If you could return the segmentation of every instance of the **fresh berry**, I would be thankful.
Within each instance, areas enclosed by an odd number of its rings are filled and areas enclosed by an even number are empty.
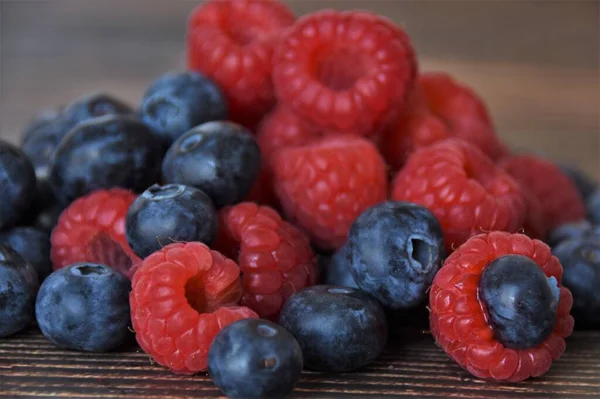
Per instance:
[[[549,224],[544,212],[542,205],[537,197],[526,187],[521,186],[521,192],[525,205],[525,215],[523,225],[522,232],[532,238],[543,240],[545,240],[549,231]]]
[[[404,105],[408,94],[413,87],[417,70],[416,57],[408,35],[398,26],[384,17],[367,12],[323,10],[305,16],[285,32],[277,48],[273,63],[273,80],[278,99],[301,117],[313,123],[322,130],[367,135],[372,135],[397,116]]]
[[[37,275],[33,267],[26,262],[18,253],[9,247],[0,244],[0,321],[0,338],[9,336],[22,330],[29,325],[34,318],[34,310],[37,291],[39,285]]]
[[[431,330],[437,342],[451,358],[476,377],[507,381],[520,381],[547,373],[553,361],[561,356],[565,348],[565,338],[571,334],[573,327],[573,318],[569,314],[572,304],[572,297],[568,289],[561,287],[562,269],[558,259],[552,255],[548,246],[541,241],[533,240],[522,234],[512,234],[504,232],[493,232],[473,237],[450,255],[434,279],[429,301]],[[538,322],[555,314],[554,328],[540,345],[538,341],[548,332]],[[556,283],[560,291],[557,308],[553,303]],[[536,265],[545,273],[545,281],[534,269]],[[493,291],[502,296],[493,299]],[[523,332],[522,336],[515,337],[517,331]]]
[[[89,352],[108,352],[122,345],[131,334],[129,328],[130,323],[129,300],[130,283],[124,276],[104,265],[89,263],[79,263],[56,271],[46,278],[40,288],[35,306],[37,322],[44,336],[57,346],[70,349]]]
[[[410,309],[424,302],[434,277],[441,265],[445,255],[444,239],[441,225],[431,212],[425,208],[414,204],[393,201],[389,201],[371,207],[361,214],[352,225],[346,246],[348,266],[358,286],[379,301],[383,306],[394,309]]]
[[[397,174],[393,183],[392,196],[394,200],[410,202],[424,206],[430,210],[441,223],[448,252],[452,251],[472,236],[484,232],[497,230],[515,232],[522,226],[525,210],[525,206],[520,189],[516,182],[499,168],[476,147],[458,139],[448,139],[418,150],[411,155],[403,169]]]
[[[331,255],[319,255],[319,262],[321,270],[322,284],[342,287],[346,287],[360,289],[353,276],[350,269],[350,263],[348,259],[348,253],[347,246],[344,246]]]
[[[229,399],[249,399],[284,398],[291,392],[300,378],[303,364],[302,352],[298,343],[292,335],[280,326],[265,320],[245,319],[231,324],[220,331],[212,343],[209,353],[208,369],[214,383]]]
[[[241,203],[232,207],[223,208],[220,212],[220,236],[215,248],[224,254],[238,260],[244,291],[241,304],[250,308],[262,317],[274,319],[278,316],[282,306],[289,296],[305,287],[315,284],[317,277],[315,258],[307,238],[292,225],[282,220],[275,210],[265,206],[259,206],[253,203]]]
[[[537,156],[524,154],[504,158],[500,165],[508,174],[512,176],[525,192],[529,192],[539,201],[549,229],[553,229],[565,223],[578,221],[584,219],[585,215],[584,205],[575,186],[565,174],[554,164]]]
[[[600,189],[593,194],[589,197],[586,206],[587,214],[588,218],[592,223],[596,224],[600,224]]]
[[[198,72],[185,72],[181,73],[170,73],[162,76],[151,85],[147,90],[142,101],[140,112],[140,118],[147,125],[169,145],[182,135],[194,127],[206,122],[227,119],[227,104],[223,94],[216,84]]]
[[[66,106],[62,112],[62,116],[67,122],[69,130],[73,128],[79,123],[86,122],[92,119],[109,115],[117,116],[115,115],[133,116],[134,112],[130,105],[110,95],[103,93],[94,93],[79,97]]]
[[[247,202],[251,202],[272,207],[276,209],[280,209],[279,201],[274,190],[273,174],[271,168],[265,163],[269,161],[261,155],[261,166],[259,174],[244,201]]]
[[[564,241],[553,248],[553,253],[560,261],[564,270],[563,283],[571,292],[573,296],[573,304],[572,313],[577,323],[577,327],[600,327],[600,237],[595,237],[578,237]]]
[[[132,269],[140,260],[133,252],[128,245],[125,233],[125,223],[127,211],[136,198],[134,194],[126,190],[120,189],[110,189],[97,191],[76,200],[61,214],[59,221],[52,233],[51,240],[51,257],[54,269],[59,269],[75,263],[86,262],[106,265],[120,272],[126,276],[131,278]]]
[[[180,374],[193,374],[207,369],[209,347],[217,333],[226,326],[240,319],[258,317],[253,311],[244,307],[236,307],[242,293],[242,287],[239,277],[239,269],[235,263],[199,242],[171,244],[147,257],[134,275],[130,297],[131,316],[137,340],[142,349],[151,356],[160,364]]]
[[[159,139],[143,124],[130,117],[116,116],[105,116],[78,124],[61,142],[55,152],[51,176],[51,182],[62,202],[69,202],[95,190],[119,187],[141,192],[160,179],[160,166],[163,154],[163,146]]]
[[[200,190],[182,185],[171,184],[163,186],[154,185],[149,188],[136,199],[129,208],[126,218],[126,237],[131,248],[139,257],[144,258],[173,242],[189,242],[193,241],[202,242],[209,245],[216,236],[218,227],[218,216],[213,204],[209,197]]]
[[[561,225],[550,232],[547,237],[546,242],[552,249],[564,241],[575,239],[579,239],[593,235],[596,235],[600,237],[600,230],[587,220],[583,220],[576,222],[571,222]]]
[[[415,149],[424,147],[445,139],[451,137],[451,135],[446,124],[439,118],[431,113],[426,107],[413,105],[414,101],[411,104],[399,120],[384,131],[381,141],[381,150],[387,162],[392,168],[396,170],[403,166],[409,156]]]
[[[59,107],[55,108],[51,108],[45,109],[34,115],[32,119],[27,123],[21,133],[21,144],[26,143],[30,138],[39,134],[39,130],[44,130],[53,122],[59,119],[64,107]]]
[[[282,3],[276,0],[210,0],[194,10],[190,16],[188,23],[187,39],[188,67],[192,70],[200,71],[217,83],[227,96],[230,118],[234,121],[249,126],[256,124],[275,102],[271,78],[273,53],[275,45],[284,29],[292,25],[295,20],[293,13]]]
[[[384,312],[377,302],[361,291],[350,288],[323,285],[307,288],[291,297],[285,304],[282,310],[279,324],[296,338],[302,349],[305,367],[313,370],[328,372],[344,372],[359,369],[371,363],[382,353],[387,340],[388,328]]]
[[[324,249],[335,249],[341,247],[345,241],[352,222],[368,207],[385,200],[387,196],[387,179],[385,163],[374,144],[366,139],[353,136],[336,136],[326,137],[309,145],[283,149],[277,152],[274,160],[275,188],[286,214],[308,232],[315,243]]]
[[[244,199],[253,185],[260,171],[260,150],[255,140],[247,129],[234,123],[218,121],[205,123],[189,131],[174,142],[165,156],[162,167],[162,174],[164,182],[182,184],[198,188],[208,194],[218,208],[228,205],[236,204]]]
[[[505,154],[505,149],[497,137],[485,104],[474,91],[445,73],[423,73],[418,80],[418,92],[429,111],[443,121],[447,126],[451,136],[464,140],[476,146],[483,152],[495,161]]]
[[[41,283],[52,271],[52,264],[50,260],[50,239],[48,233],[31,227],[15,227],[11,229],[0,233],[0,244],[10,247],[22,256],[24,260],[34,268],[38,276],[38,279]]]
[[[561,171],[570,178],[573,183],[577,189],[583,201],[586,202],[591,195],[596,191],[600,189],[599,184],[595,181],[582,170],[576,167],[575,165],[564,164],[559,166]]]
[[[0,230],[12,225],[18,221],[33,203],[36,192],[36,178],[33,166],[25,154],[11,144],[0,140],[0,186],[2,190],[2,197],[0,203]]]

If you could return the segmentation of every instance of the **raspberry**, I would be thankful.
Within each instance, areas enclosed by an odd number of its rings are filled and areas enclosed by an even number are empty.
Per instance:
[[[499,232],[494,232],[473,237],[450,256],[434,280],[430,293],[430,315],[431,331],[439,345],[462,367],[479,378],[491,378],[496,380],[519,381],[532,377],[540,376],[549,370],[552,361],[560,357],[565,348],[565,338],[571,334],[573,327],[573,319],[569,314],[573,300],[570,291],[560,285],[563,271],[558,259],[551,255],[549,247],[541,241],[531,239],[524,235]],[[554,295],[558,295],[558,304],[555,310],[555,323],[546,334],[547,338],[541,343],[535,346],[518,349],[509,348],[497,339],[498,331],[493,328],[483,302],[480,298],[482,274],[491,264],[507,255],[514,255],[527,262],[534,262],[554,284]]]
[[[278,152],[274,159],[275,188],[286,214],[307,231],[314,242],[324,249],[336,249],[342,246],[345,241],[352,223],[368,207],[385,200],[387,196],[387,179],[385,163],[374,144],[368,140],[357,136],[338,135],[326,137],[306,146],[283,149]]]
[[[130,205],[135,201],[136,195],[127,190],[115,188],[107,190],[98,190],[76,200],[67,208],[62,213],[51,237],[51,259],[55,270],[80,262],[96,263],[106,265],[130,278],[133,274],[133,267],[141,261],[133,252],[129,246],[125,234],[125,218]]]
[[[277,212],[268,207],[246,202],[230,207],[223,208],[220,212],[221,234],[215,247],[225,254],[230,254],[239,261],[244,292],[241,303],[257,312],[261,317],[273,319],[277,318],[282,307],[288,297],[305,287],[315,284],[317,276],[316,261],[308,240],[300,231],[290,224],[282,220]]]
[[[585,208],[576,188],[570,179],[555,164],[533,155],[516,155],[502,159],[500,166],[519,183],[523,191],[527,192],[538,201],[541,206],[543,215],[549,229],[553,229],[563,224],[582,220],[585,216]]]
[[[271,80],[273,51],[275,44],[283,29],[293,24],[295,20],[293,13],[283,4],[275,0],[211,0],[195,9],[189,17],[187,39],[188,65],[190,69],[202,72],[217,83],[227,96],[229,108],[229,115],[231,120],[252,127],[274,104],[273,84]]]
[[[235,306],[241,297],[242,291],[239,276],[239,269],[233,261],[197,242],[171,244],[154,253],[144,260],[133,278],[130,297],[131,317],[137,340],[142,349],[160,364],[180,374],[193,374],[207,369],[208,353],[211,343],[220,330],[237,320],[259,317],[248,308]]]
[[[450,75],[443,73],[425,73],[418,78],[418,85],[419,95],[431,113],[439,118],[447,124],[451,136],[463,139],[480,148],[486,155],[495,160],[504,154],[505,150],[497,137],[487,110],[483,102],[473,90],[453,79]]]
[[[415,203],[426,207],[437,217],[442,226],[447,250],[451,251],[463,243],[470,237],[479,233],[497,230],[515,232],[522,226],[525,209],[525,205],[518,184],[498,167],[476,147],[460,139],[448,139],[416,151],[410,156],[406,164],[395,177],[392,190],[392,199]]]
[[[408,36],[402,29],[386,18],[366,12],[351,11],[343,12],[326,10],[307,15],[298,20],[296,24],[285,32],[274,56],[273,81],[278,99],[299,115],[323,130],[352,133],[360,135],[371,135],[383,126],[401,110],[414,83],[417,69],[416,57]]]
[[[528,190],[524,187],[520,186],[526,209],[524,222],[523,225],[523,232],[530,237],[542,240],[545,240],[546,236],[549,232],[547,219],[545,217],[542,206],[538,199]]]

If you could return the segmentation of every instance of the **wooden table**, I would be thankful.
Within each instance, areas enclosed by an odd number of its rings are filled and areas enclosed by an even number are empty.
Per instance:
[[[366,7],[405,24],[419,53],[421,70],[445,70],[475,87],[488,104],[501,137],[515,147],[534,148],[558,160],[574,162],[600,179],[599,154],[600,144],[599,1],[501,1],[297,0],[288,2],[298,15],[325,6],[342,9]],[[42,1],[0,0],[0,137],[17,142],[20,128],[38,109],[64,103],[88,91],[108,91],[135,104],[148,83],[165,71],[184,68],[184,20],[197,1],[173,0],[108,0]],[[567,352],[548,375],[534,381],[511,385],[487,383],[471,377],[447,359],[426,334],[399,335],[382,358],[364,371],[339,375],[305,374],[294,397],[353,397],[560,398],[600,397],[600,332],[579,332],[569,340]],[[83,354],[55,349],[34,330],[0,341],[0,397],[133,398],[190,398],[219,396],[206,377],[178,377],[150,363],[148,356],[138,351],[107,354]]]

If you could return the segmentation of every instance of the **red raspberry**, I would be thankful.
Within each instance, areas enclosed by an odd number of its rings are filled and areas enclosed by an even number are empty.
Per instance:
[[[298,225],[307,231],[314,242],[325,249],[335,249],[341,247],[345,241],[351,225],[358,216],[367,208],[386,199],[387,195],[387,179],[385,163],[374,144],[370,141],[360,137],[339,135],[326,137],[306,146],[283,149],[278,152],[274,159],[275,188],[286,214],[298,223]]]
[[[542,375],[549,370],[552,362],[561,356],[565,348],[565,338],[571,334],[574,322],[570,312],[573,300],[569,291],[561,286],[562,268],[557,258],[551,255],[550,247],[540,241],[531,239],[524,235],[499,232],[494,232],[473,237],[450,256],[434,280],[430,293],[430,315],[431,331],[439,345],[462,367],[479,378],[492,378],[497,380],[518,381]],[[518,350],[506,348],[494,338],[494,332],[486,320],[485,310],[478,297],[478,285],[481,274],[486,265],[503,255],[520,255],[528,257],[541,267],[546,275],[555,277],[559,284],[560,292],[556,324],[551,336],[542,344],[536,348]]]
[[[141,261],[133,252],[127,242],[125,234],[125,220],[128,209],[137,196],[128,190],[115,188],[107,190],[98,190],[76,200],[67,208],[63,211],[51,235],[51,259],[55,270],[80,262],[89,262],[103,264],[112,268],[131,279],[135,265]]]
[[[425,73],[418,78],[418,86],[419,94],[431,113],[445,122],[452,136],[463,139],[480,148],[483,152],[494,160],[498,159],[504,152],[504,148],[497,137],[487,110],[483,102],[474,91],[453,79],[450,75],[443,73]]]
[[[190,69],[200,71],[215,81],[228,97],[230,119],[252,127],[274,105],[274,95],[271,77],[273,51],[276,41],[284,29],[294,23],[295,18],[292,12],[281,2],[274,0],[211,0],[196,8],[189,17],[187,39],[188,65]]]
[[[277,212],[268,207],[246,202],[220,210],[220,236],[215,247],[224,253],[238,259],[241,272],[244,292],[241,303],[257,312],[262,317],[273,319],[277,318],[284,303],[293,293],[316,283],[317,273],[315,258],[308,240],[300,231],[290,224],[282,220]]]
[[[427,207],[439,220],[443,228],[447,250],[451,251],[475,234],[497,230],[515,232],[522,227],[525,210],[525,205],[518,184],[498,167],[476,147],[462,140],[456,139],[448,139],[414,152],[394,179],[392,191],[392,199],[410,202]]]
[[[521,186],[521,190],[525,204],[526,209],[523,227],[523,233],[532,238],[543,240],[545,239],[548,232],[548,222],[544,214],[541,204],[535,196],[527,189]]]
[[[565,223],[579,221],[585,218],[585,208],[576,188],[569,178],[555,164],[533,155],[515,155],[503,159],[500,166],[518,182],[523,190],[530,193],[540,204],[549,229],[553,229]]]
[[[160,364],[180,374],[193,374],[207,369],[208,351],[213,340],[219,331],[229,324],[241,319],[259,317],[251,310],[244,307],[235,307],[242,293],[242,288],[239,277],[239,269],[233,261],[197,242],[171,244],[147,257],[140,266],[133,279],[130,300],[133,327],[136,333],[136,338],[141,348]]]
[[[283,39],[278,46],[274,58],[273,80],[278,99],[300,116],[313,123],[322,130],[353,133],[361,135],[371,135],[384,125],[402,109],[407,95],[413,87],[417,69],[416,57],[408,36],[402,29],[386,18],[371,13],[354,11],[341,12],[330,10],[324,10],[307,15],[298,20],[296,24],[285,32]]]

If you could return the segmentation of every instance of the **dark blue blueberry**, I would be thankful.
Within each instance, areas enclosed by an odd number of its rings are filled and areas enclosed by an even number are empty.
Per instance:
[[[69,202],[94,190],[121,187],[140,192],[158,181],[160,177],[160,167],[163,154],[163,147],[160,141],[144,124],[130,117],[118,116],[105,116],[81,123],[66,136],[56,150],[51,175],[51,181],[61,202]]]
[[[192,128],[206,122],[227,119],[227,104],[224,95],[215,83],[198,72],[185,72],[181,73],[170,73],[161,77],[148,88],[143,98],[140,111],[141,119],[145,123],[169,145]]]
[[[346,247],[342,247],[332,255],[320,255],[318,258],[322,276],[321,280],[323,284],[344,287],[359,288],[351,273],[349,266],[349,262],[347,258],[347,254]]]
[[[352,288],[318,285],[300,291],[289,298],[283,307],[280,316],[279,324],[294,336],[302,349],[305,366],[313,370],[329,372],[341,372],[355,370],[370,364],[381,354],[386,344],[388,333],[386,317],[383,310],[376,301],[363,292]]]
[[[162,175],[165,183],[176,183],[195,187],[203,191],[211,197],[217,208],[238,203],[245,198],[258,175],[260,168],[260,152],[257,144],[249,131],[241,126],[230,122],[208,122],[191,130],[175,141],[168,151],[164,159],[162,167]]]
[[[31,227],[15,227],[7,231],[0,233],[0,243],[11,248],[21,255],[36,271],[40,282],[44,280],[52,271],[52,264],[50,260],[50,238],[48,233]]]
[[[588,220],[582,220],[584,221],[572,222],[564,224],[556,228],[549,233],[546,240],[547,244],[551,247],[555,247],[562,242],[570,239],[586,237],[593,234],[598,234],[594,231],[594,227]]]
[[[595,224],[600,224],[600,190],[598,190],[588,198],[586,205],[588,220]]]
[[[599,187],[597,183],[588,175],[583,171],[576,166],[567,164],[562,164],[564,165],[560,165],[560,169],[569,177],[576,187],[581,197],[584,202],[588,200],[589,196],[593,194]]]
[[[361,214],[352,225],[346,246],[348,253],[349,266],[356,282],[360,288],[374,297],[384,306],[394,309],[408,309],[423,302],[435,275],[441,266],[445,253],[442,229],[437,219],[426,208],[410,203],[389,201],[371,207]]]
[[[41,111],[33,117],[21,132],[21,144],[26,143],[30,138],[39,134],[39,130],[44,130],[48,124],[55,121],[60,118],[64,107],[60,107],[56,108],[51,108],[45,109]]]
[[[155,185],[149,188],[137,198],[129,208],[126,219],[126,234],[128,242],[134,252],[142,258],[146,257],[165,246],[173,242],[182,242],[198,241],[210,245],[216,235],[218,227],[218,217],[214,206],[210,198],[203,192],[197,189],[182,185],[171,184],[163,186]]]
[[[66,120],[70,129],[74,128],[77,124],[88,121],[95,118],[110,115],[119,115],[132,116],[135,112],[132,107],[120,100],[110,95],[102,93],[94,93],[77,98],[71,103],[65,107],[62,113],[62,117]]]
[[[545,341],[553,331],[556,321],[556,315],[559,298],[559,289],[555,278],[546,276],[540,267],[532,259],[518,255],[507,255],[496,259],[485,267],[479,281],[479,297],[486,311],[488,320],[494,332],[496,339],[507,348],[516,349],[524,349],[536,347]]]
[[[577,327],[600,327],[600,239],[596,237],[586,237],[564,241],[553,249],[553,253],[560,261],[564,271],[562,283],[571,291],[573,298],[572,312]]]
[[[81,351],[96,352],[104,352],[112,350],[123,344],[130,334],[129,328],[130,322],[129,300],[130,282],[124,276],[104,265],[85,263],[81,263],[62,268],[49,275],[40,287],[35,307],[37,322],[44,336],[57,346]]]
[[[33,202],[36,191],[36,178],[33,167],[30,161],[24,153],[9,143],[0,140],[0,186],[2,193],[2,197],[0,200],[0,229],[6,228],[20,220],[23,215],[29,208]]]
[[[214,383],[229,399],[278,399],[286,397],[293,389],[300,377],[303,365],[302,353],[299,344],[290,333],[280,326],[266,320],[252,319],[244,319],[231,324],[220,331],[211,345],[208,360],[208,370]]]
[[[31,265],[28,264],[18,253],[9,247],[0,244],[0,338],[8,336],[18,332],[27,327],[34,318],[34,308],[38,286],[39,286],[37,274]]]

